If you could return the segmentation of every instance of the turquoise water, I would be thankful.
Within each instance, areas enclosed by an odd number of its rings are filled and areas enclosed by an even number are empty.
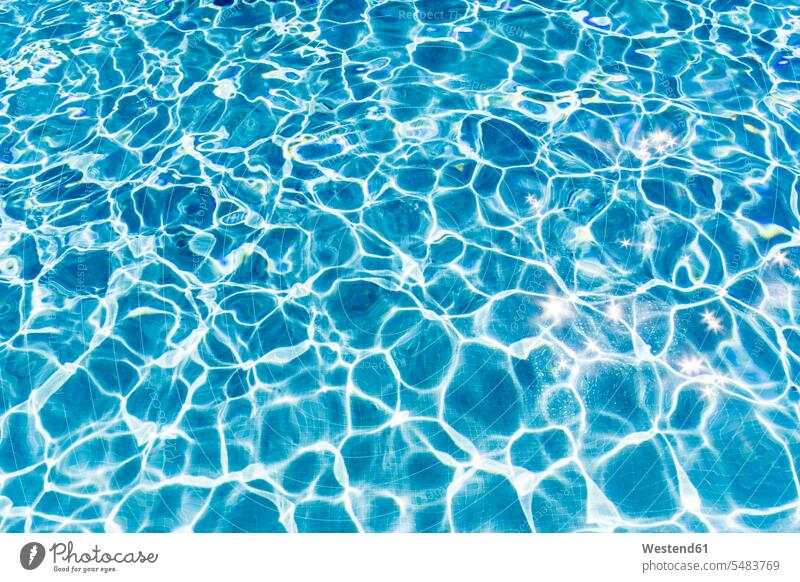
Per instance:
[[[0,6],[0,531],[338,531],[799,531],[800,240],[798,202],[800,10],[791,2],[721,1],[327,1],[4,0]]]

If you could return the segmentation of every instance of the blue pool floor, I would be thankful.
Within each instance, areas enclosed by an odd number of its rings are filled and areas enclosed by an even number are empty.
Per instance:
[[[790,2],[722,1],[394,0],[116,0],[89,2],[6,0],[0,5],[0,532],[356,532],[799,531],[800,214],[798,210],[800,129],[800,10]]]

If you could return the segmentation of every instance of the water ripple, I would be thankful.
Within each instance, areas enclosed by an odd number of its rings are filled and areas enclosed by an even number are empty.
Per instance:
[[[87,2],[4,0],[0,19],[0,531],[799,531],[800,242],[798,196],[800,16],[792,3],[521,0],[294,0],[119,0]]]

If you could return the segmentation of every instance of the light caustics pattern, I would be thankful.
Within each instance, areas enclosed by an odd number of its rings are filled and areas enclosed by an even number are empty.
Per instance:
[[[0,17],[0,531],[572,532],[577,531],[799,531],[800,245],[798,198],[800,11],[791,1],[598,1],[132,0],[3,0]]]

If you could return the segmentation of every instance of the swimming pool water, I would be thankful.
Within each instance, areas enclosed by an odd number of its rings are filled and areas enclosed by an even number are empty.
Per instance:
[[[800,127],[800,11],[795,3],[778,1],[346,0],[112,0],[101,2],[6,0],[0,5],[0,531],[386,532],[799,531],[800,214],[798,210]]]

